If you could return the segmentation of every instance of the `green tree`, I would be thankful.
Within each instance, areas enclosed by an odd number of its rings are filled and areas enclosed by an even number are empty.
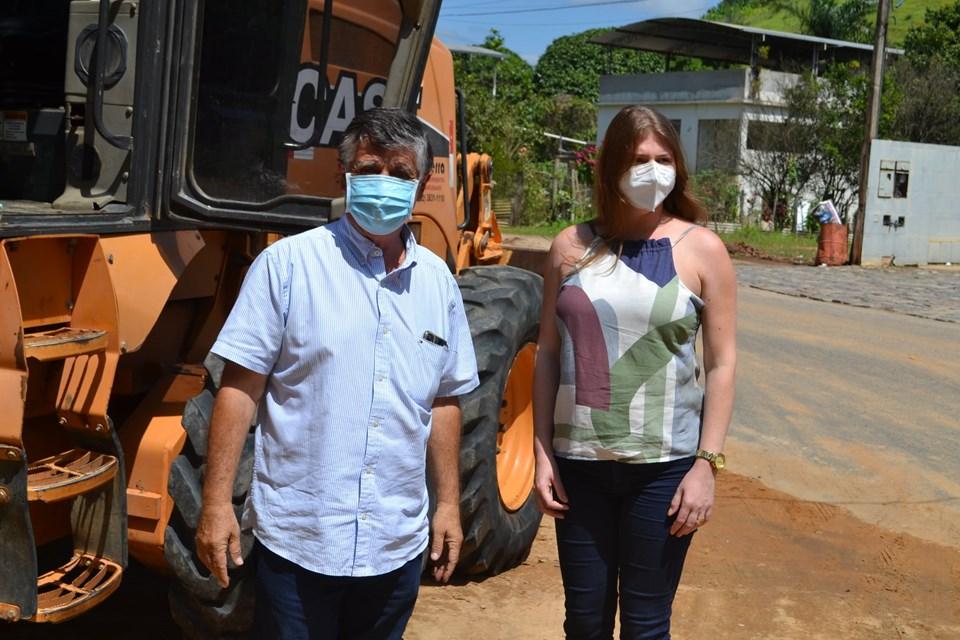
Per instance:
[[[465,116],[469,150],[490,154],[494,162],[497,198],[511,198],[517,208],[521,207],[525,189],[523,177],[532,158],[530,152],[542,140],[540,119],[544,110],[544,102],[535,91],[532,66],[507,47],[501,34],[494,28],[479,45],[505,54],[503,59],[473,55],[455,55],[454,60],[457,85],[465,95]]]
[[[539,118],[542,112],[542,101],[535,92],[532,67],[517,54],[506,47],[500,33],[494,28],[480,45],[507,55],[502,59],[473,55],[455,56],[455,70],[458,86],[465,94],[465,116],[470,150],[491,154],[499,175],[515,173],[520,170],[517,163],[522,161],[520,150],[532,147],[540,138]]]
[[[803,0],[791,3],[784,3],[780,6],[799,21],[801,32],[807,34],[819,37],[860,42],[869,42],[873,34],[871,17],[876,9],[875,0]]]
[[[832,66],[820,77],[805,75],[797,85],[786,92],[786,98],[791,118],[799,124],[806,123],[807,127],[803,139],[808,148],[804,159],[810,179],[808,187],[819,199],[832,199],[841,215],[849,217],[856,199],[865,122],[864,117],[869,89],[869,77],[856,65],[837,64]],[[886,128],[889,115],[889,106],[884,115]]]
[[[798,32],[821,37],[867,43],[872,38],[873,18],[877,0],[723,0],[705,13],[704,19],[735,24],[755,25],[765,17],[769,18],[771,11],[780,13],[784,24],[776,29]]]
[[[910,29],[907,33],[905,40],[906,58],[917,67],[922,69],[938,58],[945,66],[960,70],[960,0],[952,4],[936,9],[927,9],[924,22]]]
[[[506,54],[504,59],[475,55],[455,55],[455,71],[458,87],[464,92],[466,99],[465,113],[471,150],[489,153],[496,157],[498,149],[510,155],[521,147],[531,145],[538,137],[537,122],[541,109],[541,102],[535,92],[532,67],[517,54],[505,46],[503,37],[496,29],[492,29],[480,46]]]
[[[887,134],[890,138],[935,144],[960,145],[960,0],[950,5],[926,12],[926,22],[909,29],[906,36],[905,56],[892,64],[887,73],[888,82],[883,99],[893,107],[893,115]]]
[[[922,70],[907,60],[899,61],[891,70],[889,75],[896,90],[896,108],[890,132],[892,138],[932,144],[951,145],[960,145],[960,70],[948,66],[941,60],[935,59]]]
[[[560,94],[550,97],[541,96],[540,111],[538,124],[541,131],[591,143],[596,139],[597,107],[595,102],[566,94]],[[559,147],[558,140],[542,136],[535,147],[536,157],[545,160],[553,157]],[[562,148],[571,149],[571,143],[565,143]]]
[[[778,223],[781,203],[789,212],[804,193],[812,193],[818,199],[832,198],[841,216],[849,218],[855,202],[859,177],[859,163],[865,123],[864,116],[869,88],[869,78],[856,63],[831,65],[820,77],[806,73],[792,86],[784,87],[784,112],[770,114],[765,122],[751,121],[748,136],[749,151],[742,161],[741,172],[763,199],[765,209],[773,214]],[[895,100],[882,100],[880,136],[888,135],[895,119]],[[886,92],[889,97],[892,83],[888,82]]]
[[[591,38],[608,30],[602,29],[591,29],[580,33],[561,37],[554,40],[539,59],[536,67],[535,80],[538,92],[545,97],[567,94],[595,102],[599,95],[599,79],[601,75],[662,72],[664,68],[664,58],[657,54],[622,48],[609,48],[588,42]]]
[[[763,0],[723,0],[712,7],[704,14],[703,19],[732,24],[749,24],[749,19],[756,9],[764,5]]]

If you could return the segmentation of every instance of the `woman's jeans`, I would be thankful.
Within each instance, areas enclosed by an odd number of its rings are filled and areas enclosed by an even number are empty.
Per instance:
[[[557,541],[566,602],[565,633],[569,639],[612,638],[619,590],[621,639],[669,639],[671,610],[691,536],[678,538],[668,533],[674,517],[666,516],[670,503],[680,482],[695,462],[693,457],[661,463],[625,463],[613,461],[577,461],[557,457],[561,481],[570,503],[564,518],[556,520]]]

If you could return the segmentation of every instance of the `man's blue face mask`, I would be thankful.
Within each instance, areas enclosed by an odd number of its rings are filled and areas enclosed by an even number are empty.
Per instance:
[[[411,215],[416,198],[419,181],[401,179],[386,175],[353,175],[346,172],[346,209],[362,229],[374,235],[388,235],[398,230]]]

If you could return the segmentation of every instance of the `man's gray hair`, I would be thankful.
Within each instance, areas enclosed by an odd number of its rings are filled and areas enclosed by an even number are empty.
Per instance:
[[[432,168],[432,161],[426,132],[416,116],[397,108],[372,108],[358,114],[347,127],[339,147],[339,158],[345,170],[349,170],[356,156],[356,151],[361,142],[377,150],[392,151],[400,149],[412,151],[415,156],[420,179],[425,178]]]

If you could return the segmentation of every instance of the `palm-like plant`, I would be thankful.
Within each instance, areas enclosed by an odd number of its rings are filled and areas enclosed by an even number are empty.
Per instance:
[[[859,42],[869,42],[872,33],[869,17],[876,9],[876,0],[807,0],[799,2],[780,2],[780,7],[799,20],[801,31],[806,34],[826,38]]]

